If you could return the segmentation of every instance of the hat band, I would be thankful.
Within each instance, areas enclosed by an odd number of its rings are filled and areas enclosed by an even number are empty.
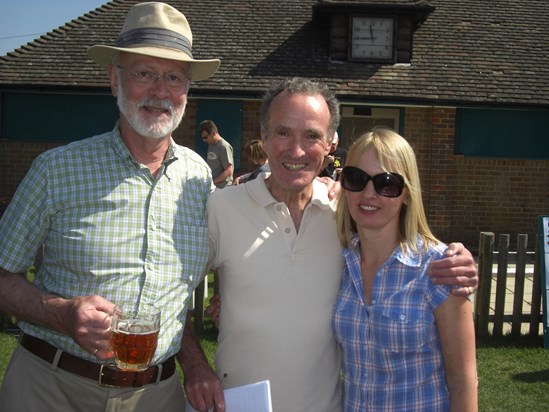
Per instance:
[[[174,31],[164,29],[148,28],[142,29],[134,29],[119,35],[117,40],[116,47],[130,47],[136,45],[154,45],[179,50],[183,52],[192,58],[191,45],[187,38]]]

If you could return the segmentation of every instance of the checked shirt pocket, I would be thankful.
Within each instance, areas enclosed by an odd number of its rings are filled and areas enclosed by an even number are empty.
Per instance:
[[[373,306],[371,315],[372,337],[373,344],[381,350],[388,350],[392,352],[421,352],[437,335],[433,313],[426,308],[417,308],[419,307],[405,308],[396,306],[392,307],[383,304],[374,308]]]

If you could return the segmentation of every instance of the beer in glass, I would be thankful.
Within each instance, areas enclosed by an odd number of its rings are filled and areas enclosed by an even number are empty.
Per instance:
[[[145,304],[136,309],[133,305],[125,304],[116,307],[112,319],[112,349],[114,353],[116,365],[119,369],[131,371],[140,371],[148,368],[157,346],[158,338],[160,327],[160,310],[152,305]]]

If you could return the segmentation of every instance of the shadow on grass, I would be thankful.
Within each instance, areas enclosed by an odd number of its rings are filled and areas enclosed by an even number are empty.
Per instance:
[[[516,374],[511,376],[512,380],[526,383],[530,383],[549,382],[549,368],[544,370],[536,371],[532,372],[528,372]]]
[[[500,348],[504,347],[523,348],[528,348],[539,347],[543,348],[543,336],[533,337],[526,335],[516,336],[507,335],[502,337],[495,337],[477,338],[476,344],[477,348]]]

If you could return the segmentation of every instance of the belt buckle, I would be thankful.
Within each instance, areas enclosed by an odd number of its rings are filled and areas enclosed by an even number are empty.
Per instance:
[[[161,382],[162,373],[163,365],[160,363],[154,366],[158,367],[157,368],[157,375],[155,385],[156,385]]]
[[[103,371],[104,367],[110,367],[115,365],[113,364],[103,363],[100,368],[98,380],[98,384],[101,388],[102,387],[119,388],[119,386],[109,384],[102,382],[103,375],[104,373]]]
[[[102,381],[104,373],[103,371],[104,367],[111,368],[109,367],[114,367],[116,368],[115,364],[103,363],[100,368],[98,380],[98,385],[101,387],[120,388],[123,386],[114,385],[106,383]],[[162,374],[163,366],[162,364],[156,364],[158,365],[153,365],[150,367],[156,367],[157,369],[157,374],[156,381],[153,383],[156,385],[161,382],[162,378]],[[135,388],[136,386],[131,385]],[[138,387],[143,386],[142,384]]]

